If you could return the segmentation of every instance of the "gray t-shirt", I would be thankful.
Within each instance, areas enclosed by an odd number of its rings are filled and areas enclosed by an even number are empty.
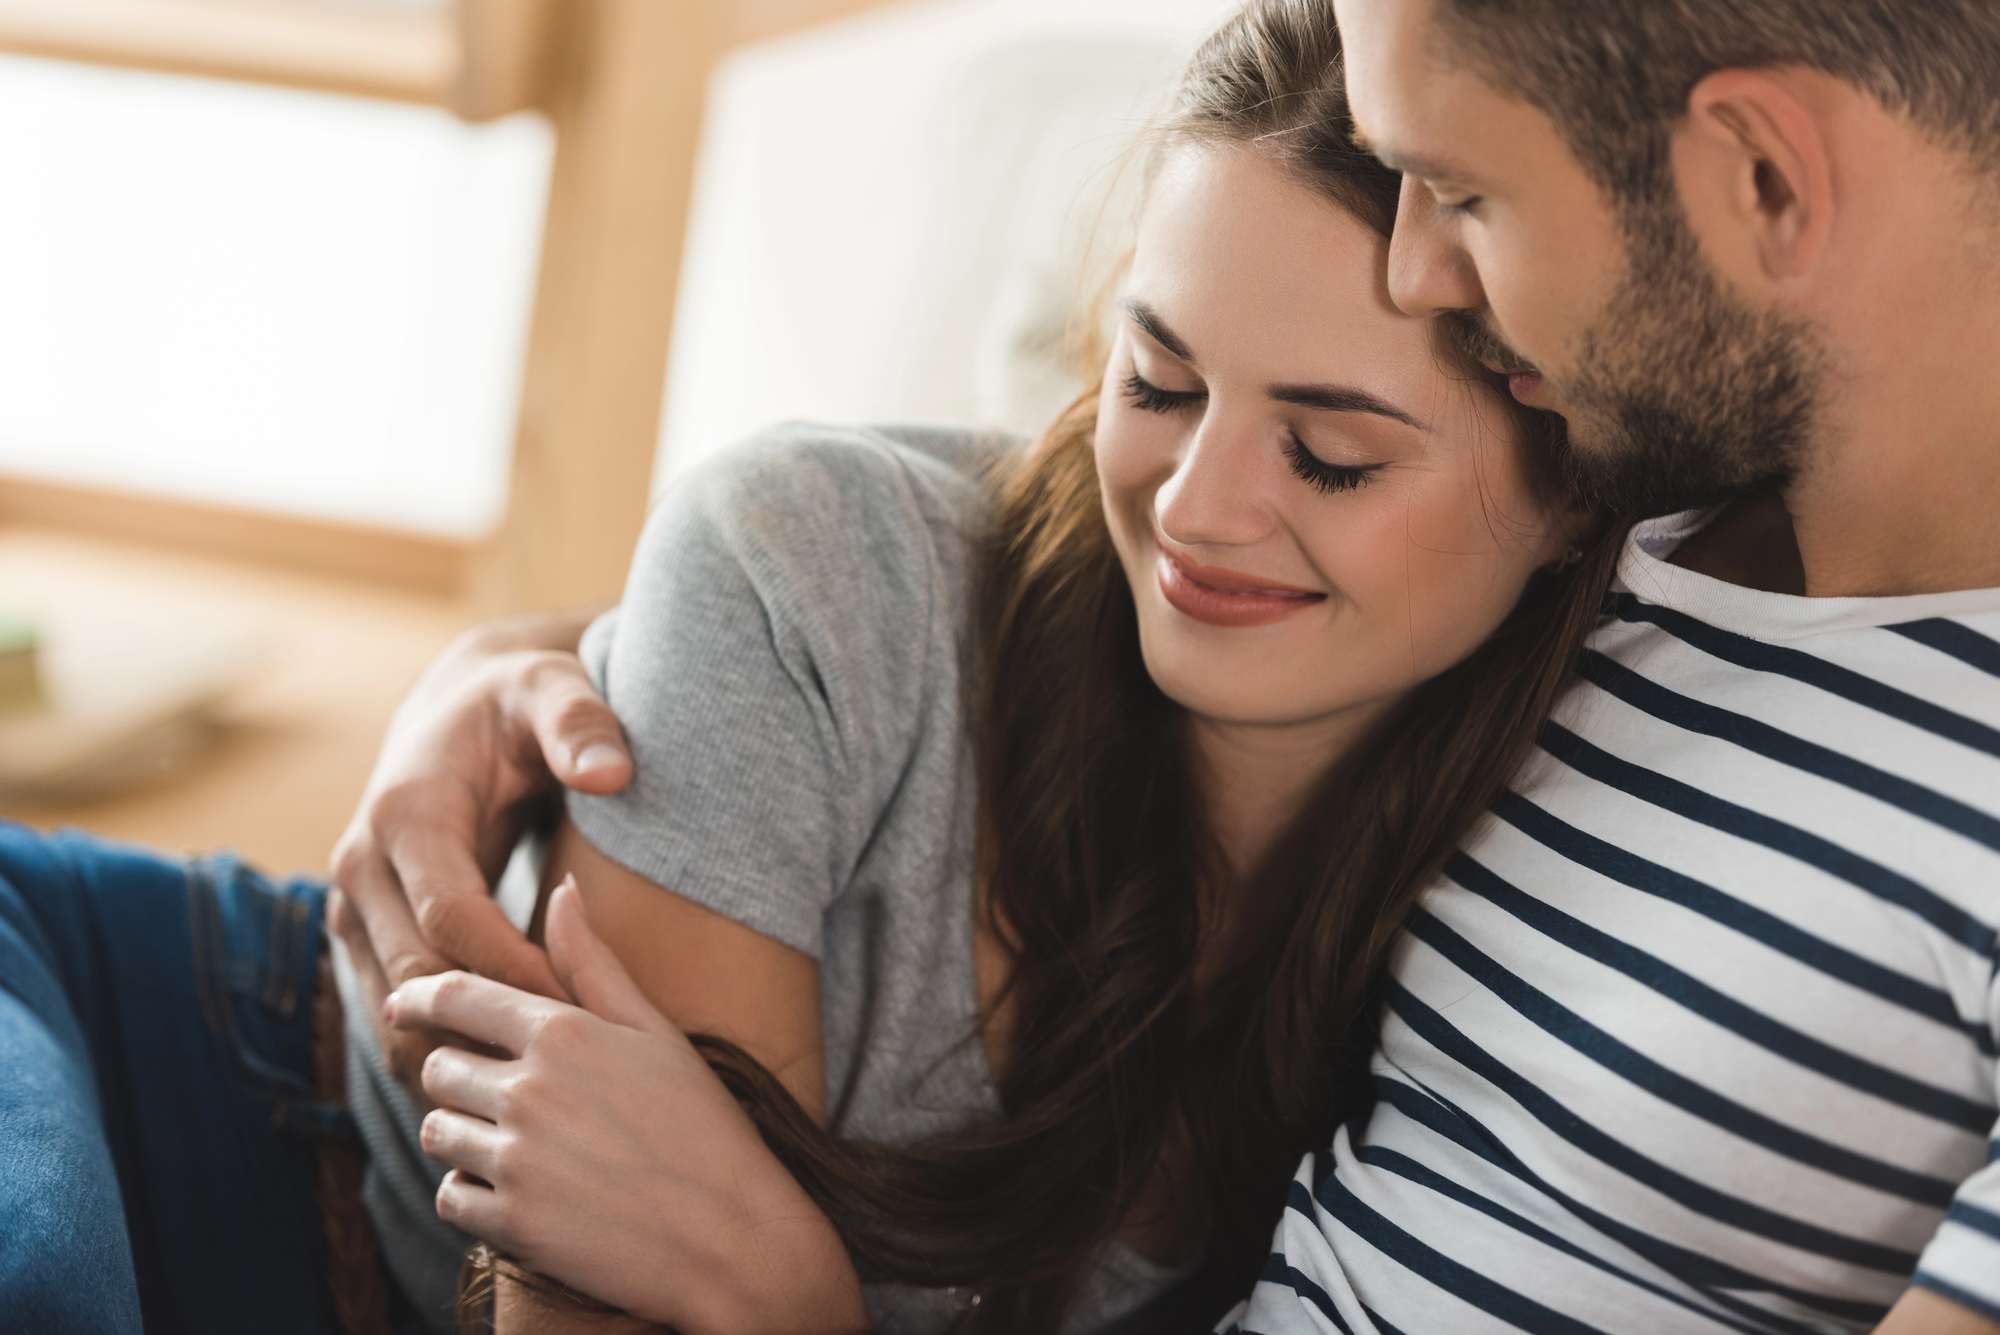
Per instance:
[[[975,776],[963,699],[973,561],[986,513],[978,476],[1008,443],[1004,438],[932,431],[791,426],[767,432],[686,477],[660,505],[642,538],[621,608],[593,625],[581,650],[587,667],[625,726],[637,766],[632,786],[613,798],[570,796],[570,816],[597,849],[650,880],[813,956],[819,962],[831,1126],[841,1136],[900,1146],[998,1118],[1001,1109],[976,1027],[973,939]],[[1088,1331],[1138,1306],[1176,1276],[1115,1245],[1086,1286],[1071,1329]],[[886,1285],[870,1288],[869,1307],[882,1335],[944,1331],[954,1318],[958,1295]]]

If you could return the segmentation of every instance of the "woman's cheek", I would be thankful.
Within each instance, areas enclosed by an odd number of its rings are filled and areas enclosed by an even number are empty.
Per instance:
[[[1412,541],[1407,594],[1415,616],[1411,637],[1420,680],[1441,673],[1471,654],[1508,617],[1524,588],[1528,572],[1523,554],[1497,540],[1491,528],[1483,521],[1462,525],[1456,533],[1439,533],[1437,542]]]
[[[1098,475],[1114,534],[1123,549],[1143,545],[1151,532],[1155,499],[1162,485],[1172,476],[1176,461],[1175,438],[1169,420],[1131,408],[1121,400],[1114,414],[1101,415],[1096,447]],[[1128,559],[1135,553],[1125,550]]]

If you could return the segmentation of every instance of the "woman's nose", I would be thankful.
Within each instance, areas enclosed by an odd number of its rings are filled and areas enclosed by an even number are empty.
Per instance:
[[[1448,310],[1479,310],[1486,305],[1486,296],[1471,258],[1459,241],[1455,229],[1438,218],[1436,200],[1429,188],[1413,177],[1404,176],[1390,248],[1388,278],[1390,299],[1406,315],[1423,319]]]
[[[1255,421],[1232,422],[1212,409],[1200,425],[1172,476],[1161,487],[1155,500],[1157,520],[1165,536],[1177,545],[1191,547],[1201,545],[1245,546],[1267,537],[1275,521],[1266,497],[1271,463],[1283,466],[1284,460]]]

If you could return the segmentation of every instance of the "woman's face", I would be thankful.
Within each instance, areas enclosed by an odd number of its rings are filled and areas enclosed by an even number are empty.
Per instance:
[[[1440,362],[1427,323],[1400,315],[1386,295],[1387,241],[1253,150],[1235,146],[1174,151],[1152,184],[1101,401],[1095,448],[1109,526],[1136,600],[1145,664],[1163,692],[1201,717],[1242,724],[1305,724],[1378,708],[1465,657],[1506,618],[1535,568],[1560,557],[1569,541],[1563,515],[1548,512],[1526,484],[1511,415],[1496,393]]]

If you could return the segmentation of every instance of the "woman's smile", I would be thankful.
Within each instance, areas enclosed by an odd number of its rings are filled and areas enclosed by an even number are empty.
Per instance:
[[[1250,627],[1272,624],[1326,601],[1326,594],[1185,560],[1162,547],[1156,566],[1158,583],[1167,602],[1178,611],[1195,620],[1218,627]]]

